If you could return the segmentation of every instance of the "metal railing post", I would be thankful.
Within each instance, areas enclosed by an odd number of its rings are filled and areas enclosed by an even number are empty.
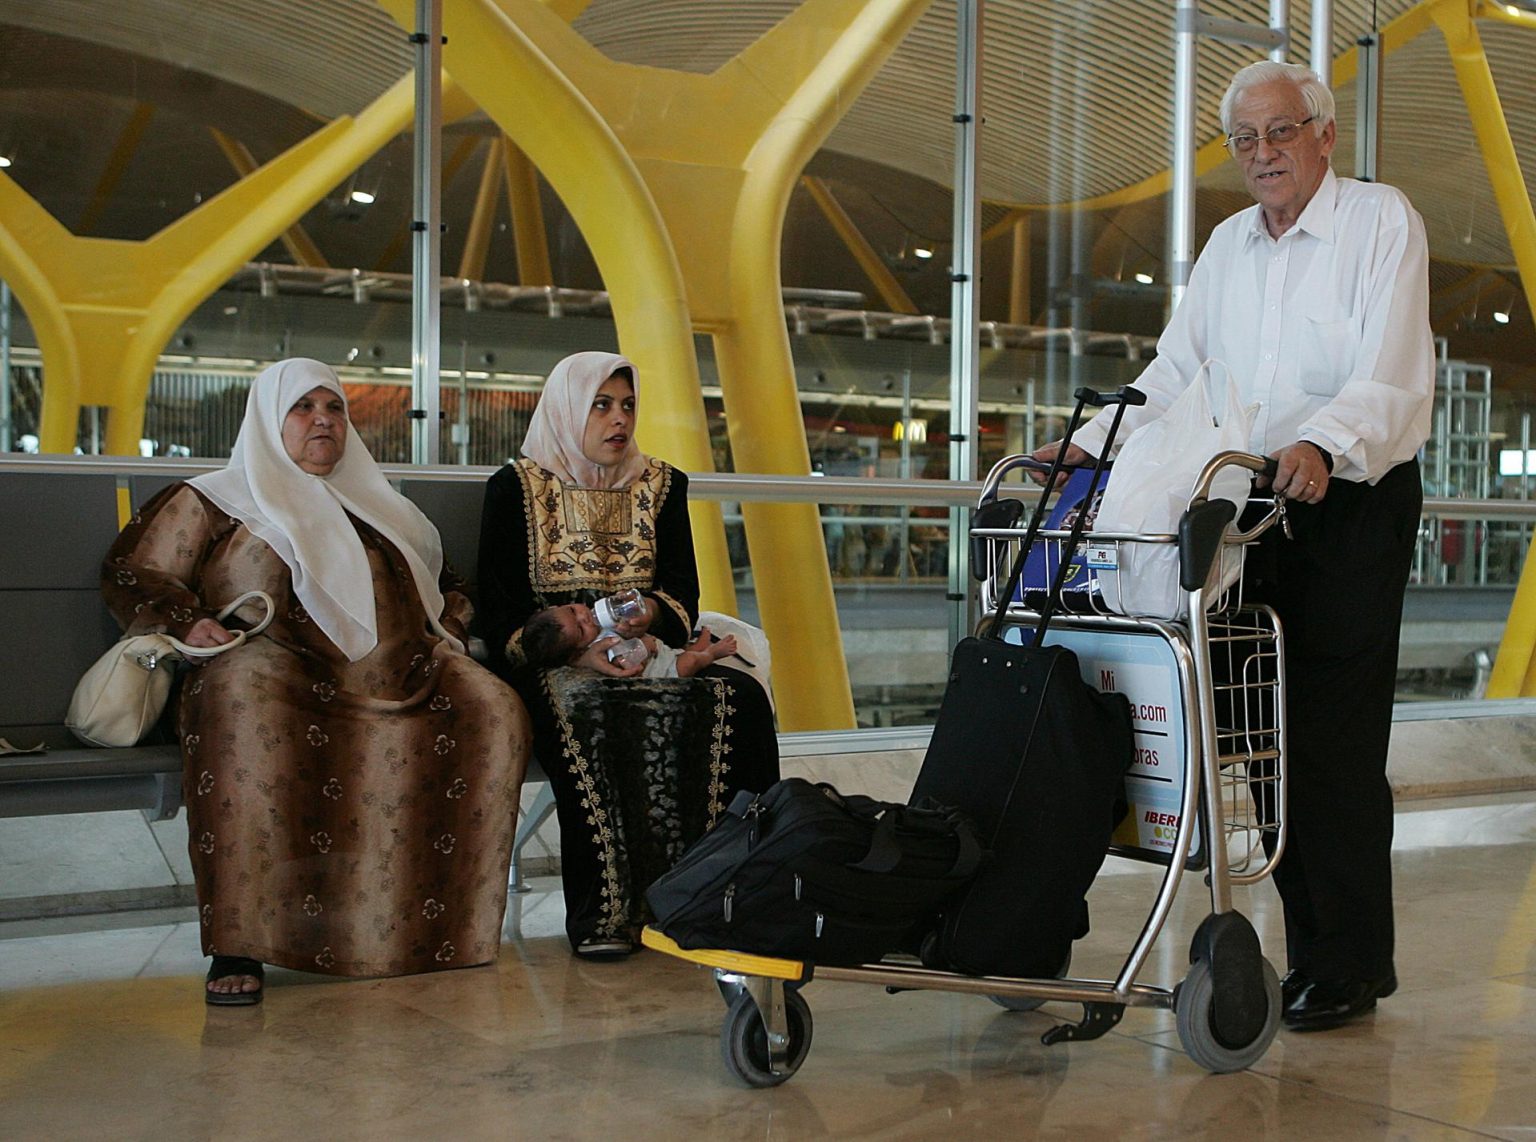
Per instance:
[[[1199,33],[1199,0],[1177,0],[1175,16],[1175,59],[1172,154],[1171,158],[1172,184],[1169,211],[1168,265],[1169,269],[1169,317],[1177,308],[1188,284],[1193,262],[1195,151],[1194,133],[1197,94],[1196,85],[1197,56],[1196,37]]]
[[[958,0],[956,24],[955,172],[951,328],[951,392],[950,479],[972,481],[977,475],[979,416],[979,306],[978,255],[980,239],[978,188],[978,140],[980,124],[980,65],[984,0]],[[950,645],[970,634],[970,591],[969,544],[964,542],[969,516],[967,507],[951,507],[949,514],[948,597]]]
[[[1324,84],[1331,88],[1333,25],[1332,0],[1312,0],[1310,34],[1310,66]]]
[[[11,379],[11,295],[8,283],[0,279],[0,452],[11,452],[13,437]]]
[[[416,0],[416,29],[410,38],[414,50],[415,78],[414,177],[412,308],[412,407],[410,411],[413,463],[437,465],[440,452],[440,250],[441,228],[440,188],[442,17],[440,0]]]
[[[1271,28],[1282,33],[1282,41],[1270,49],[1269,58],[1276,62],[1286,62],[1289,45],[1289,0],[1270,0],[1269,9],[1269,23]]]

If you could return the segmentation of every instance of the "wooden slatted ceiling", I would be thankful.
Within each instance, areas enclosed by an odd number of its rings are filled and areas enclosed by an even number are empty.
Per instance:
[[[982,159],[983,194],[998,203],[1066,202],[1111,192],[1166,169],[1170,131],[1173,0],[988,0],[984,54],[986,129]],[[209,74],[325,118],[358,110],[407,70],[411,59],[402,31],[370,0],[0,0],[0,22],[100,44]],[[1404,186],[1426,218],[1437,258],[1500,264],[1511,261],[1501,222],[1439,34],[1431,30],[1389,59],[1384,178]],[[895,166],[946,186],[952,177],[954,0],[936,0],[832,134],[828,150]],[[574,25],[595,46],[616,60],[699,72],[711,72],[792,11],[798,0],[594,0]],[[1536,32],[1486,22],[1481,27],[1529,182],[1536,186]],[[1208,42],[1202,47],[1198,135],[1209,139],[1219,131],[1215,110],[1230,70],[1258,55],[1250,49]],[[1372,0],[1342,0],[1335,4],[1335,50],[1344,51],[1369,27]],[[1201,9],[1213,17],[1265,19],[1267,0],[1205,0]],[[1339,89],[1341,170],[1353,152],[1353,90]],[[1410,8],[1414,0],[1375,0],[1383,24]],[[1202,188],[1240,187],[1229,165],[1205,178]],[[1293,36],[1293,59],[1309,51],[1304,25]],[[1305,22],[1309,5],[1294,3],[1297,18]]]

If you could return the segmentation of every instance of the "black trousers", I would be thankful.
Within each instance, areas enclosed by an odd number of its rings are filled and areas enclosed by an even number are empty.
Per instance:
[[[1287,503],[1294,538],[1287,540],[1276,526],[1250,554],[1244,577],[1248,599],[1269,604],[1279,613],[1284,636],[1287,691],[1288,822],[1286,848],[1274,876],[1284,907],[1289,965],[1316,979],[1373,979],[1393,970],[1394,926],[1390,853],[1393,831],[1393,804],[1386,769],[1403,602],[1423,503],[1418,461],[1397,465],[1376,486],[1333,480],[1319,505]]]

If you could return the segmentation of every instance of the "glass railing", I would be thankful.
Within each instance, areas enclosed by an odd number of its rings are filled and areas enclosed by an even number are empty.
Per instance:
[[[819,503],[856,708],[861,726],[932,724],[948,669],[946,575],[950,526],[946,508],[974,506],[981,485],[933,480],[836,480],[715,475],[691,477],[690,494],[723,501],[743,610],[752,609],[750,570],[736,506],[741,500]],[[1399,703],[1465,702],[1483,697],[1536,522],[1536,500],[1426,498],[1405,610],[1398,688]],[[1035,489],[1017,485],[1008,493],[1033,501]]]
[[[690,476],[690,496],[722,503],[742,618],[757,618],[754,587],[739,507],[742,502],[813,502],[819,505],[858,723],[865,727],[922,726],[932,724],[948,671],[950,607],[948,580],[949,508],[975,505],[980,482],[701,474]],[[1398,693],[1400,703],[1458,702],[1470,712],[1484,692],[1536,522],[1536,501],[1428,498],[1425,503],[1417,554],[1405,610]],[[0,457],[0,469],[92,471],[187,477],[209,469],[209,461],[74,457]],[[486,467],[385,465],[390,477],[482,483],[493,469]],[[1010,484],[1005,493],[1033,500],[1035,489]],[[974,601],[973,584],[964,593]]]

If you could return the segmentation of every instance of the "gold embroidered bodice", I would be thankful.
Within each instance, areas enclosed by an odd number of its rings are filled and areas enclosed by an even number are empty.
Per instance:
[[[656,519],[670,487],[672,468],[651,457],[640,477],[623,489],[591,489],[563,485],[558,478],[525,457],[516,464],[527,506],[529,577],[537,593],[591,591],[606,593],[628,587],[647,589],[653,585],[656,566]]]

